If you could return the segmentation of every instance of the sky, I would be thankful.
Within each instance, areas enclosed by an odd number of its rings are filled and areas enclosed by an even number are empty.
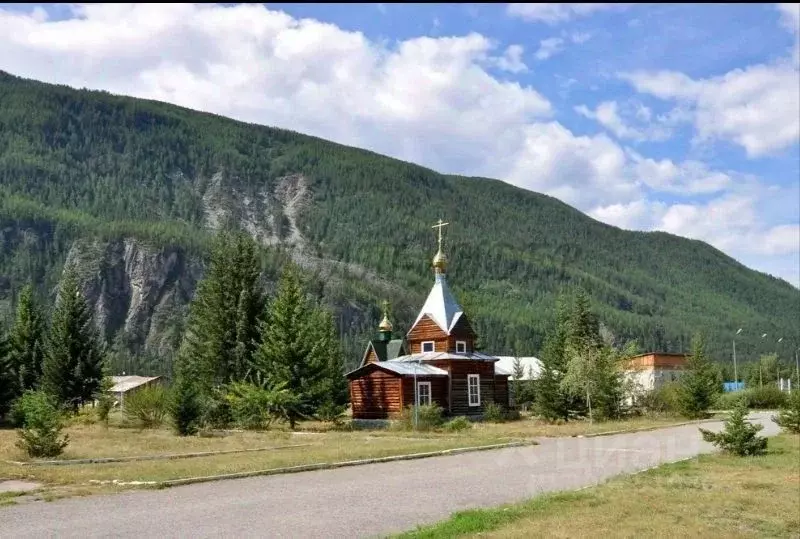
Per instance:
[[[165,101],[250,122],[286,128],[418,163],[444,173],[497,178],[519,187],[551,195],[601,221],[630,230],[659,230],[707,242],[751,268],[780,277],[800,288],[800,4],[537,4],[47,4],[0,4],[0,69],[22,77]]]

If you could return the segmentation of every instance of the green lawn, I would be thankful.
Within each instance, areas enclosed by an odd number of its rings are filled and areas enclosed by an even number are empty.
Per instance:
[[[760,537],[800,537],[800,436],[784,434],[769,440],[769,454],[758,457],[739,458],[720,454],[703,455],[691,460],[667,465],[639,474],[618,478],[596,487],[578,491],[541,496],[524,503],[485,510],[475,510],[456,513],[450,520],[398,536],[407,539],[468,537],[472,536],[506,538],[541,537],[701,537],[705,538]]]

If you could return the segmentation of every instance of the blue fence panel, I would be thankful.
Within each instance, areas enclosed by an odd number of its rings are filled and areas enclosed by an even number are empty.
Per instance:
[[[742,390],[745,386],[744,382],[723,382],[723,388],[724,392],[730,392]]]

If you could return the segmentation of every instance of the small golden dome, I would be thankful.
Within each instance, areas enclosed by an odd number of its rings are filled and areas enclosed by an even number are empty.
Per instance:
[[[445,254],[440,250],[436,254],[433,259],[433,267],[438,271],[443,273],[446,269],[447,265],[447,258]]]
[[[386,314],[385,314],[381,322],[380,321],[379,330],[382,331],[392,331],[393,327]]]

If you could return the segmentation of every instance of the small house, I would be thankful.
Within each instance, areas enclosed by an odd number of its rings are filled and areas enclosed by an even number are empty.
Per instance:
[[[678,380],[685,370],[687,356],[683,354],[667,353],[647,353],[632,357],[625,364],[625,374],[637,385],[639,390],[648,391],[658,389],[664,385]]]
[[[147,377],[132,375],[124,376],[111,376],[113,385],[109,390],[121,407],[124,405],[125,397],[143,389],[161,383],[161,377]]]

